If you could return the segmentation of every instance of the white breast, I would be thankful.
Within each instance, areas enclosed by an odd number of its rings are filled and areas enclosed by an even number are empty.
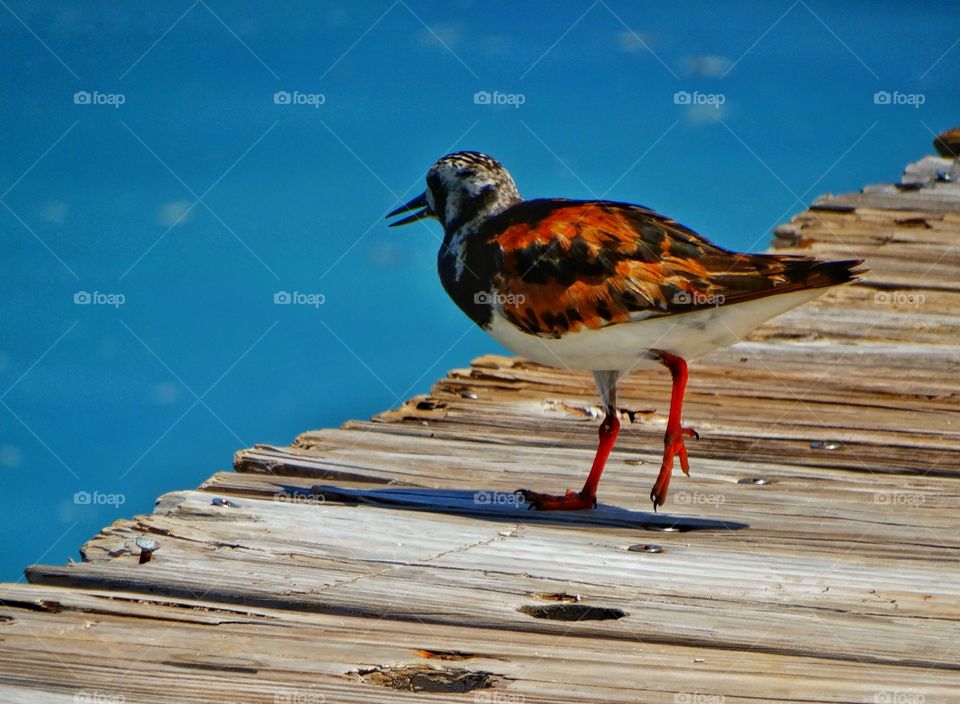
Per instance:
[[[660,365],[650,357],[650,350],[666,351],[690,361],[716,349],[732,345],[767,320],[817,297],[825,292],[827,288],[817,288],[775,295],[740,303],[698,310],[689,313],[650,318],[617,324],[594,330],[586,328],[559,338],[548,338],[524,333],[495,311],[490,333],[495,339],[515,353],[542,364],[555,367],[599,371],[619,371],[625,373],[631,370]]]

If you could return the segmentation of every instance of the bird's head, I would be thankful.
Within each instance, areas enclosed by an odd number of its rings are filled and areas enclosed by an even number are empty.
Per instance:
[[[387,215],[391,217],[414,210],[419,211],[390,224],[394,226],[404,225],[424,218],[433,217],[439,221],[448,235],[456,232],[464,227],[477,224],[484,219],[500,213],[522,200],[511,176],[501,164],[491,157],[478,152],[464,151],[446,155],[433,164],[427,173],[425,192]]]

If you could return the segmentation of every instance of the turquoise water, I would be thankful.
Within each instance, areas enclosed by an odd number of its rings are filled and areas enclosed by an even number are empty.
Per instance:
[[[525,196],[603,197],[639,202],[671,214],[727,247],[765,248],[770,230],[818,194],[897,178],[904,164],[929,150],[932,133],[957,124],[960,15],[954,3],[774,2],[661,4],[628,2],[511,3],[439,2],[264,3],[185,0],[161,4],[8,0],[0,9],[3,79],[0,83],[0,238],[0,479],[1,579],[17,579],[31,561],[63,562],[104,524],[149,509],[162,492],[195,486],[216,470],[229,469],[233,451],[256,442],[287,443],[299,432],[387,409],[478,354],[500,350],[447,301],[436,277],[437,226],[387,230],[382,215],[423,188],[419,180],[433,159],[456,148],[487,151],[508,166]]]

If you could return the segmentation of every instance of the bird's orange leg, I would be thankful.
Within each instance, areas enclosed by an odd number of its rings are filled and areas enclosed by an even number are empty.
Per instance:
[[[681,426],[681,420],[683,399],[687,378],[687,365],[685,359],[662,351],[658,356],[661,362],[670,370],[673,382],[670,408],[667,426],[664,438],[664,452],[660,471],[650,495],[655,510],[664,503],[667,495],[675,458],[678,458],[683,472],[689,476],[689,464],[683,436],[689,436],[699,439],[699,434],[693,428]]]
[[[546,494],[524,490],[519,492],[530,506],[539,510],[578,510],[595,508],[597,488],[608,457],[615,443],[620,427],[616,409],[608,409],[599,430],[599,445],[589,474],[581,491],[568,490],[564,496]]]

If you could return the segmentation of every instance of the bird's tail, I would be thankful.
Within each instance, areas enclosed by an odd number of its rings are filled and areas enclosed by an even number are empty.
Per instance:
[[[825,261],[806,256],[771,254],[741,254],[731,253],[734,262],[722,273],[713,277],[714,282],[722,286],[725,303],[737,303],[797,291],[825,288],[856,281],[867,272],[862,260]],[[728,265],[728,259],[716,265]]]
[[[859,259],[852,260],[824,261],[807,257],[795,257],[787,255],[773,255],[785,264],[784,273],[789,280],[797,284],[797,288],[820,288],[843,284],[859,280],[869,270],[862,266],[865,260]]]

